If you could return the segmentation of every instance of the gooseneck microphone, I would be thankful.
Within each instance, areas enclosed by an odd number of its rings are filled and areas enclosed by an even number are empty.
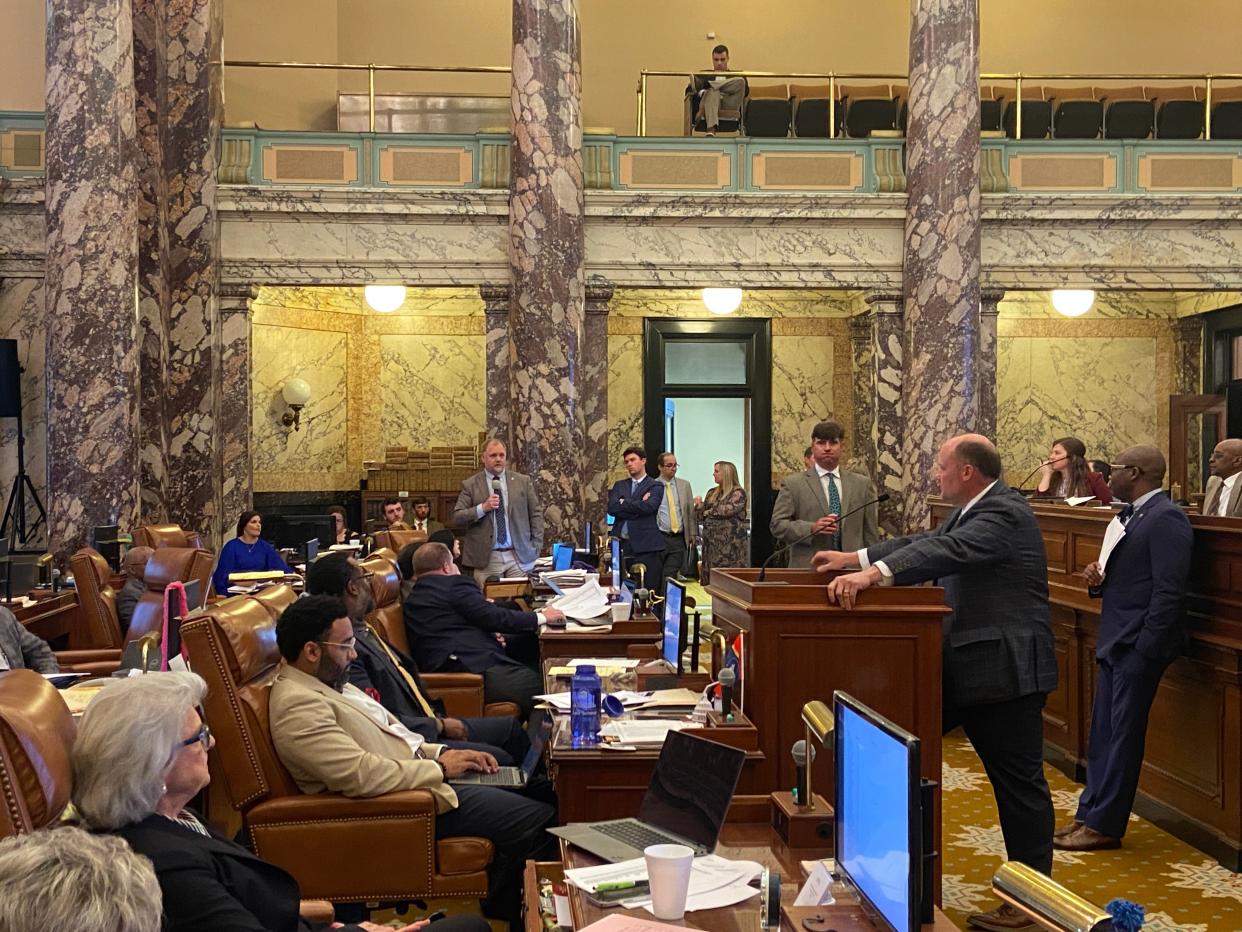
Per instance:
[[[809,794],[807,790],[807,743],[804,739],[800,739],[792,745],[791,753],[796,769],[796,781],[793,790],[794,803],[805,808],[809,803]]]
[[[1023,486],[1025,486],[1026,482],[1047,465],[1049,465],[1051,461],[1050,460],[1039,463],[1022,481],[1019,485],[1015,487],[1020,494],[1024,491]]]
[[[796,540],[778,548],[761,564],[758,582],[765,582],[766,571],[772,560],[783,552],[789,551],[795,546],[808,540],[821,532],[813,531]],[[876,498],[854,508],[840,516],[838,520],[838,529],[845,518],[872,505],[885,502],[892,496],[886,492],[880,494]]]
[[[736,674],[732,668],[725,666],[720,672],[718,677],[721,693],[721,709],[722,717],[727,721],[733,719],[732,709],[733,701],[733,690],[736,683]]]

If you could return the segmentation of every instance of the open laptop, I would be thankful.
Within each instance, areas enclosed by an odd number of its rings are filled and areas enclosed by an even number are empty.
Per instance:
[[[533,712],[527,728],[530,746],[521,767],[502,765],[496,773],[488,774],[473,772],[452,778],[451,783],[455,785],[465,784],[495,786],[505,788],[521,788],[527,784],[538,767],[553,726],[552,720],[542,709]]]
[[[562,572],[571,569],[574,553],[574,549],[572,544],[560,543],[555,543],[552,548],[552,572]]]
[[[714,849],[745,760],[745,752],[713,741],[671,730],[665,741],[637,818],[580,823],[548,829],[554,834],[612,863],[641,857],[645,848],[653,844],[672,843],[690,846],[697,856],[711,853]]]

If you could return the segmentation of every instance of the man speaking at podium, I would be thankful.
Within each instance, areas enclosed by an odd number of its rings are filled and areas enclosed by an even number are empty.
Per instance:
[[[856,552],[820,551],[811,562],[821,572],[862,567],[860,571],[836,577],[828,585],[830,599],[851,610],[858,592],[873,585],[908,585],[937,579],[952,612],[944,628],[943,673],[944,731],[961,725],[984,765],[994,791],[1008,857],[1050,875],[1052,862],[1053,809],[1042,763],[1042,711],[1047,693],[1056,688],[1057,672],[1050,622],[1045,551],[1040,530],[1026,499],[1001,481],[1001,461],[995,446],[981,435],[967,434],[949,439],[938,452],[935,469],[943,498],[957,507],[943,524],[929,531],[877,544]],[[1036,928],[1012,907],[970,916],[970,926],[993,931]]]

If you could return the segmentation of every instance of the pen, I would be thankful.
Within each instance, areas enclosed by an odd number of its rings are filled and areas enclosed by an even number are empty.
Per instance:
[[[606,882],[597,885],[595,893],[599,893],[633,888],[638,884],[634,881],[618,881],[614,882]]]

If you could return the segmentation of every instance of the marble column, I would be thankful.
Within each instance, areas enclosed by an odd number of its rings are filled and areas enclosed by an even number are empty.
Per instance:
[[[220,387],[214,416],[219,434],[221,489],[221,521],[223,536],[228,538],[240,513],[252,507],[253,497],[251,386],[251,307],[260,290],[254,285],[224,285],[218,291],[219,320],[217,354],[220,361]]]
[[[602,529],[605,518],[610,464],[608,450],[608,321],[609,305],[614,289],[610,282],[600,279],[594,279],[587,282],[585,298],[585,332],[582,350],[584,374],[580,389],[585,425],[584,497],[585,519],[595,522],[595,527]]]
[[[997,351],[999,302],[1004,296],[1004,291],[988,290],[980,293],[980,322],[977,379],[979,395],[978,432],[996,442],[997,412]]]
[[[137,308],[137,206],[135,164],[136,141],[131,0],[48,0],[46,34],[46,239],[45,282],[49,486],[48,501],[50,546],[60,562],[86,543],[93,525],[119,524],[124,532],[133,528],[139,508]]]
[[[1200,316],[1190,316],[1177,319],[1174,334],[1175,342],[1173,392],[1180,394],[1200,394],[1203,390],[1203,360],[1204,318]]]
[[[897,536],[904,531],[902,444],[904,425],[902,414],[903,358],[903,302],[900,293],[872,292],[863,296],[869,310],[859,319],[866,321],[865,329],[869,345],[865,354],[868,370],[865,377],[856,383],[856,400],[865,382],[870,395],[867,427],[869,444],[874,460],[871,471],[878,492],[888,492],[891,498],[879,505],[879,521],[882,531],[889,536]],[[865,430],[856,427],[856,432],[861,439]]]
[[[170,521],[201,531],[207,540],[218,541],[221,533],[222,456],[227,437],[217,430],[216,411],[220,389],[218,279],[219,233],[216,206],[216,179],[223,105],[220,65],[223,24],[221,0],[132,0],[138,133],[140,144],[140,256],[139,279],[143,520]]]
[[[584,517],[585,365],[583,354],[584,325],[584,214],[582,150],[580,41],[575,0],[513,0],[512,98],[513,128],[509,213],[511,284],[509,335],[511,346],[511,453],[518,469],[532,477],[544,508],[547,540],[578,538]]]
[[[512,348],[509,331],[511,290],[508,285],[486,284],[479,287],[485,311],[485,358],[486,400],[485,423],[487,437],[502,439],[508,446],[511,442],[510,427],[510,405]]]
[[[851,439],[851,463],[869,476],[874,476],[877,458],[875,421],[876,411],[876,392],[872,337],[874,315],[870,308],[849,318],[853,372],[854,435]]]
[[[911,530],[928,526],[928,496],[937,490],[932,469],[937,448],[949,436],[978,429],[979,395],[976,374],[979,334],[980,202],[979,183],[978,12],[976,3],[938,0],[911,0],[909,79],[909,119],[906,139],[908,191],[903,269],[904,323],[902,392],[905,523]]]

